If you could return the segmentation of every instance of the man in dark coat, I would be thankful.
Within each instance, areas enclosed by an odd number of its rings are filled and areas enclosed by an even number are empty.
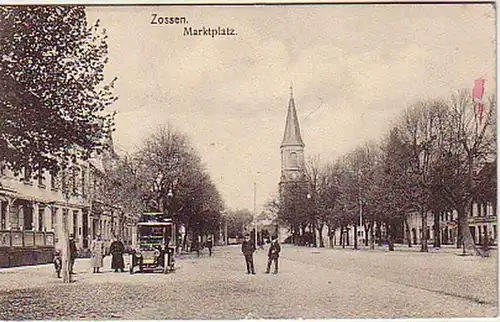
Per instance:
[[[75,239],[73,234],[70,234],[69,238],[70,262],[70,274],[74,274],[73,267],[74,269],[74,264],[78,253],[78,249],[77,248]]]
[[[206,244],[207,247],[209,251],[209,256],[213,256],[212,255],[213,242],[211,237],[208,237]]]
[[[278,274],[278,262],[279,254],[281,250],[280,245],[277,239],[277,236],[273,236],[272,241],[269,248],[268,255],[268,261],[266,273],[267,275],[270,271],[271,265],[274,260],[275,266],[274,274]]]
[[[247,269],[247,274],[251,274],[255,275],[255,272],[253,260],[253,254],[255,250],[255,246],[253,242],[250,239],[249,235],[246,235],[244,240],[242,244],[242,252],[244,255],[246,263]]]
[[[168,254],[169,261],[171,256],[169,250],[169,246],[171,239],[170,237],[166,237],[165,240],[165,244],[159,247],[160,254],[158,260],[159,266],[160,266],[164,268],[170,263],[165,263],[165,254]]]
[[[124,272],[124,260],[123,256],[125,249],[124,244],[118,239],[120,238],[117,238],[111,243],[110,248],[110,253],[112,256],[112,261],[111,268],[115,270],[117,273],[119,269],[122,272]]]

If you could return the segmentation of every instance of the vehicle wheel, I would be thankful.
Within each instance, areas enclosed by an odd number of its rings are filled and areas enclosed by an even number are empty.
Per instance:
[[[141,266],[139,266],[139,272],[142,273],[143,273],[143,267]]]
[[[129,257],[129,270],[130,274],[133,274],[134,262],[134,256],[132,253]]]
[[[164,256],[164,269],[163,273],[166,274],[169,272],[169,256],[167,251]]]

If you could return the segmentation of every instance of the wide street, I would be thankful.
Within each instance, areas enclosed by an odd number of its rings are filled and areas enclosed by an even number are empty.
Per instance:
[[[214,255],[210,258],[205,250],[199,258],[195,255],[182,255],[177,261],[177,269],[173,274],[147,273],[143,274],[115,273],[109,270],[110,257],[105,260],[106,267],[101,274],[91,274],[88,258],[77,260],[75,283],[65,284],[56,278],[51,265],[5,269],[0,270],[0,320],[53,319],[126,319],[130,320],[159,319],[197,319],[288,318],[393,318],[416,317],[491,317],[497,315],[497,255],[487,258],[456,256],[456,250],[448,249],[425,254],[419,253],[417,248],[389,252],[381,250],[321,249],[283,245],[279,275],[265,275],[266,253],[259,249],[255,255],[257,275],[247,275],[239,246],[216,247]]]

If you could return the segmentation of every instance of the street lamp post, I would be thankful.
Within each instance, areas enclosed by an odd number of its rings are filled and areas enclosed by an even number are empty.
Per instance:
[[[255,247],[257,250],[257,240],[258,236],[257,231],[257,220],[256,203],[256,186],[257,186],[255,181],[254,184],[254,221],[255,239]]]
[[[359,200],[359,223],[361,231],[362,239],[366,239],[368,237],[364,235],[363,217],[363,201],[360,197]]]
[[[309,207],[311,206],[310,203],[312,197],[310,193],[307,193],[306,197],[307,199],[307,205],[308,209],[312,209]],[[314,236],[314,230],[312,235]],[[309,239],[308,237],[307,241]],[[313,244],[314,246],[314,241]],[[305,231],[304,232],[305,234]]]
[[[167,197],[169,201],[168,206],[169,204],[169,208],[168,210],[172,220],[173,226],[173,243],[175,246],[175,247],[177,254],[179,250],[178,245],[178,241],[177,224],[175,220],[174,219],[173,208],[172,204],[174,195],[172,188],[171,188],[168,190]]]

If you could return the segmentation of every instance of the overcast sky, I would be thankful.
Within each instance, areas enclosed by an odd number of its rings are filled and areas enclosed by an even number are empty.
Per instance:
[[[258,211],[272,195],[276,195],[280,176],[280,144],[282,139],[291,83],[293,90],[307,158],[319,154],[322,161],[332,160],[370,139],[376,139],[387,132],[390,122],[408,105],[422,99],[448,96],[460,88],[472,89],[474,78],[486,77],[486,93],[493,93],[495,82],[495,13],[492,5],[398,5],[394,6],[356,5],[247,7],[194,7],[144,6],[88,7],[89,21],[100,18],[102,27],[107,28],[110,62],[106,70],[107,78],[118,77],[116,94],[120,97],[114,107],[118,112],[115,142],[119,149],[132,151],[159,125],[169,123],[190,137],[229,208],[253,208],[253,183],[257,182],[257,197]],[[204,28],[230,27],[239,34],[234,37],[204,37],[184,36],[184,27]],[[189,25],[150,25],[153,13],[163,16],[186,16]]]

